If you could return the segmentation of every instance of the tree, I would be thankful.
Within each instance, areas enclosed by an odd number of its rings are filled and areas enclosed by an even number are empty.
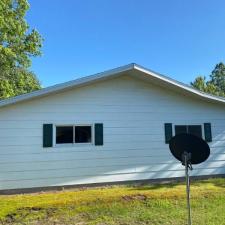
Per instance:
[[[193,81],[195,82],[191,82],[191,85],[197,89],[199,89],[201,91],[206,92],[207,87],[206,82],[206,77],[200,76],[199,76]]]
[[[225,66],[222,62],[218,64],[217,64],[212,72],[209,77],[209,79],[207,82],[206,77],[202,76],[198,76],[194,81],[195,82],[191,82],[191,85],[197,89],[198,89],[201,91],[209,93],[214,95],[221,96],[225,97]]]
[[[28,9],[29,9],[29,3],[25,0],[1,0],[0,3],[0,82],[0,98],[10,97],[15,95],[24,93],[35,90],[40,89],[40,83],[34,74],[28,70],[28,69],[31,64],[31,57],[33,57],[41,55],[42,38],[38,32],[34,29],[30,30],[29,26],[24,18]]]
[[[221,61],[220,63],[216,65],[210,76],[210,82],[209,80],[208,85],[212,85],[216,87],[216,94],[221,96],[225,96],[225,66]]]
[[[42,43],[42,39],[39,33],[34,29],[28,32],[29,26],[24,18],[28,9],[29,9],[29,3],[25,0],[1,0],[0,3],[0,68],[4,67],[11,68],[17,66],[21,66],[26,68],[30,66],[31,62],[30,57],[33,56],[37,56],[41,54],[40,50]]]
[[[0,99],[4,99],[10,97],[19,95],[31,92],[40,89],[40,83],[34,73],[30,72],[23,68],[16,68],[14,69],[8,70],[7,72],[3,71],[0,74]]]

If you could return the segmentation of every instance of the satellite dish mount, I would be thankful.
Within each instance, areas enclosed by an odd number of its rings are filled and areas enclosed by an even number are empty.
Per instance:
[[[191,216],[190,194],[190,185],[189,170],[192,170],[192,164],[198,164],[203,162],[209,157],[210,153],[210,149],[208,145],[203,139],[198,137],[194,135],[183,133],[184,134],[179,134],[175,136],[170,140],[169,145],[170,150],[173,156],[181,162],[183,166],[185,166],[186,188],[187,199],[188,221],[188,225],[192,225]]]
[[[187,203],[188,217],[188,225],[191,225],[192,224],[191,217],[191,213],[190,196],[190,182],[189,173],[189,169],[192,170],[193,168],[192,169],[191,158],[191,153],[189,153],[185,151],[182,155],[182,165],[186,166],[185,167],[186,186]]]

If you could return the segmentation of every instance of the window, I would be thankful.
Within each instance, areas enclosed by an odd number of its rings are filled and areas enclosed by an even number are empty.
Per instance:
[[[201,138],[202,138],[202,129],[201,125],[175,125],[175,135],[182,133],[187,133],[192,134]]]
[[[188,126],[188,133],[192,134],[201,138],[202,138],[202,130],[201,125],[191,125],[193,126]]]
[[[73,143],[73,126],[60,126],[56,127],[56,144],[72,143]]]
[[[182,133],[188,133],[187,128],[187,126],[183,125],[175,125],[175,135]]]
[[[208,142],[212,142],[213,135],[212,134],[211,124],[212,123],[208,122],[201,125],[175,125],[173,131],[173,124],[171,123],[165,123],[164,125],[165,139],[165,143],[168,144],[173,136],[182,133],[189,133],[197,136],[201,138],[204,136],[205,141]],[[174,133],[175,130],[175,135]]]
[[[91,143],[91,126],[76,126],[75,129],[75,143]]]
[[[56,126],[56,144],[62,144],[85,143],[92,143],[92,126],[84,125],[85,126],[77,125],[78,126],[70,125],[67,126]]]

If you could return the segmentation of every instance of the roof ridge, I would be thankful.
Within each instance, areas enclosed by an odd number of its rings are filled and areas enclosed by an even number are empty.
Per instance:
[[[225,98],[212,95],[200,91],[188,85],[166,76],[148,69],[135,63],[131,63],[123,66],[118,67],[88,76],[84,76],[73,80],[47,87],[30,93],[28,93],[10,98],[3,100],[0,101],[0,107],[1,107],[19,102],[46,95],[74,87],[87,84],[101,79],[105,79],[110,77],[115,76],[128,71],[131,70],[135,69],[145,74],[153,77],[167,83],[197,95],[202,97],[205,98],[219,102],[225,103]]]

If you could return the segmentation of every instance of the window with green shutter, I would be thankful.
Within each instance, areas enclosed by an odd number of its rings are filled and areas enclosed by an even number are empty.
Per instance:
[[[164,124],[165,134],[165,143],[168,144],[173,135],[172,132],[172,123],[166,123]]]
[[[212,142],[212,138],[211,125],[210,123],[204,123],[204,127],[205,139],[207,142]]]
[[[53,124],[43,124],[43,147],[52,147],[53,145]]]
[[[202,129],[202,125],[175,125],[175,135],[182,133],[188,133],[192,134],[201,138],[204,138],[203,135]],[[204,130],[205,141],[207,142],[211,142],[212,140],[211,124],[209,123],[204,123]]]
[[[85,144],[93,144],[99,146],[103,145],[103,124],[101,123],[97,123],[93,125],[75,125],[71,124],[65,125],[57,125],[53,126],[53,124],[44,124],[43,127],[43,147],[61,146],[67,146]],[[53,139],[54,136],[54,141]]]
[[[103,125],[102,123],[99,123],[95,124],[95,145],[99,145],[97,146],[101,145],[99,146],[103,145]]]

